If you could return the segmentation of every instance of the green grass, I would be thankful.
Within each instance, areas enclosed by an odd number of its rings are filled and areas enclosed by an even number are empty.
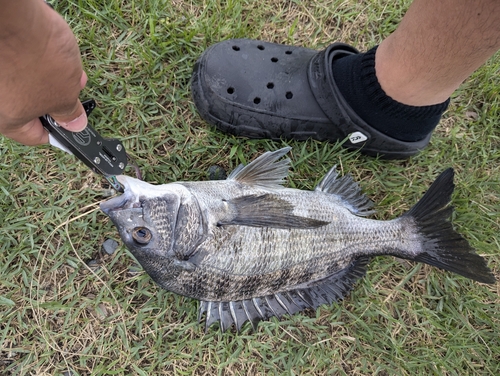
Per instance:
[[[138,268],[129,252],[122,245],[113,256],[99,256],[100,245],[107,238],[119,239],[116,229],[98,209],[98,203],[108,196],[108,185],[70,156],[50,147],[28,148],[0,138],[0,374],[27,375],[171,375],[301,375],[500,375],[500,285],[487,286],[426,266],[381,256],[371,263],[367,275],[344,302],[293,316],[262,323],[254,333],[247,324],[241,334],[204,329],[196,323],[197,302],[160,289]],[[121,138],[144,172],[146,181],[164,183],[179,180],[205,180],[209,166],[218,163],[229,170],[267,150],[275,150],[286,143],[238,139],[218,132],[199,119],[190,97],[189,82],[193,63],[207,46],[223,39],[247,37],[320,48],[337,39],[365,49],[379,42],[396,27],[409,2],[319,0],[315,1],[236,1],[76,0],[54,2],[55,7],[67,18],[79,41],[89,82],[82,97],[94,97],[99,105],[90,119],[103,135]],[[331,165],[338,164],[344,172],[351,172],[377,205],[379,219],[390,219],[402,213],[418,200],[439,172],[450,166],[456,169],[455,225],[500,276],[500,202],[499,59],[498,55],[466,81],[456,94],[428,149],[408,161],[384,162],[348,152],[335,145],[315,142],[290,142],[293,167],[288,186],[311,190]],[[85,261],[98,258],[99,266],[90,268]]]

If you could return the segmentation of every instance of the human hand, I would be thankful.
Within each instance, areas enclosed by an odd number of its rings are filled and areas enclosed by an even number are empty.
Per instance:
[[[82,67],[79,50],[75,37],[64,19],[41,0],[0,0],[0,84],[0,134],[26,145],[36,145],[48,142],[48,135],[38,118],[43,115],[50,114],[58,124],[71,131],[82,131],[87,125],[86,114],[78,98],[80,92],[86,85],[87,77]]]

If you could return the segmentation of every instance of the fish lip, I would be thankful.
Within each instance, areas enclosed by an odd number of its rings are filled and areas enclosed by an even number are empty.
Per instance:
[[[109,216],[112,211],[116,211],[126,209],[127,207],[127,201],[129,201],[125,194],[116,197],[114,197],[104,202],[100,203],[100,208],[105,214]]]
[[[129,179],[125,176],[121,175],[116,178],[124,188],[124,193],[119,196],[114,197],[104,202],[100,203],[100,208],[105,214],[109,216],[111,212],[121,210],[123,210],[134,207],[134,202],[136,201],[133,196],[132,190],[130,186]]]

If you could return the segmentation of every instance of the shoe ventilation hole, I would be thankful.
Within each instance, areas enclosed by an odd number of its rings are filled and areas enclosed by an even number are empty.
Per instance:
[[[263,50],[266,48],[262,45],[258,45],[257,47],[259,50]]]
[[[272,60],[271,61],[275,63],[278,62],[278,58],[274,57],[270,59]]]
[[[274,83],[270,82],[267,84],[267,88],[269,89],[273,89],[274,87]]]
[[[235,45],[234,47],[233,45],[232,49],[235,51],[239,51],[240,49],[240,47]]]
[[[292,53],[292,51],[288,50],[284,52],[286,53],[284,54],[291,55]]]
[[[227,93],[229,94],[233,94],[235,90],[234,89],[233,87],[229,87],[228,89],[227,87]]]
[[[256,104],[259,104],[261,100],[259,97],[255,97],[253,101],[255,105]]]
[[[289,91],[290,92],[286,92],[285,97],[288,99],[292,99],[293,95],[293,93]]]

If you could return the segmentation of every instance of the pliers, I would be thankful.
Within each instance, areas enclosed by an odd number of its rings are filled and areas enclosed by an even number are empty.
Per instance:
[[[123,174],[128,162],[128,156],[122,143],[116,139],[105,139],[88,124],[86,128],[80,132],[72,132],[65,129],[58,125],[56,121],[49,115],[45,115],[39,118],[44,128],[48,130],[50,144],[76,156],[79,159],[93,171],[105,177],[114,189],[123,193],[123,188],[116,178],[117,175]],[[82,102],[84,108],[88,117],[96,105],[94,99],[90,99]]]

